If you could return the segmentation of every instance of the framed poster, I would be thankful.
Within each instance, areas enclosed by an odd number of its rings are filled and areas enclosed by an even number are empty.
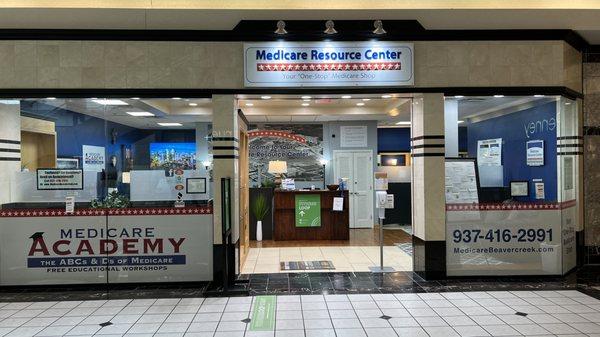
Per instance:
[[[189,194],[202,194],[206,193],[206,178],[186,178],[186,193]]]
[[[478,140],[477,145],[477,160],[478,166],[501,166],[502,142],[502,138],[497,138],[495,139]]]
[[[527,166],[544,166],[544,140],[532,140],[526,142],[526,156]]]

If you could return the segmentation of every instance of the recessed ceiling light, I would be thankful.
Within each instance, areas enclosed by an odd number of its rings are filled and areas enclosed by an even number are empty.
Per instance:
[[[179,100],[182,98],[178,97],[174,97],[171,99],[175,100]]]
[[[161,122],[157,123],[158,125],[163,126],[182,126],[182,124],[181,123],[171,122]]]
[[[252,103],[245,103],[245,106],[251,107],[255,105]]]
[[[129,112],[125,112],[129,115],[137,117],[150,117],[155,115],[150,112],[142,111],[127,111]]]
[[[536,94],[535,96],[534,94],[534,97],[539,98],[540,97],[544,97],[545,95]]]
[[[456,95],[453,97],[459,99],[460,98],[464,98],[464,96],[462,95]]]
[[[462,120],[458,120],[457,123],[460,124],[465,122]]]
[[[571,102],[565,102],[565,105],[571,105]]]
[[[141,98],[139,97],[132,97],[131,99],[135,100],[139,100]]]
[[[261,96],[261,100],[262,99],[266,100],[271,99],[271,96]]]
[[[308,99],[303,99],[304,102],[309,102],[312,100]]]
[[[392,97],[391,95],[382,95],[381,98],[386,99],[388,99]]]
[[[96,99],[91,101],[101,105],[128,105],[127,103],[121,100],[115,99]]]
[[[411,125],[411,122],[409,121],[400,121],[394,124],[398,125]]]
[[[55,97],[48,97],[45,99],[50,100],[54,100],[57,98]]]
[[[197,103],[192,102],[187,105],[194,107],[198,105],[198,103]]]
[[[494,95],[493,97],[497,98],[501,98],[505,96],[503,95]]]
[[[312,98],[311,96],[302,96],[300,97],[304,100],[308,100]]]
[[[372,99],[368,98],[363,98],[362,101],[366,101],[364,102],[369,101]]]
[[[307,106],[311,105],[308,103],[302,103],[301,105],[306,107]]]
[[[360,102],[355,104],[358,106],[363,106],[366,104],[364,102]]]
[[[343,99],[349,99],[353,97],[350,95],[344,95],[340,97]]]

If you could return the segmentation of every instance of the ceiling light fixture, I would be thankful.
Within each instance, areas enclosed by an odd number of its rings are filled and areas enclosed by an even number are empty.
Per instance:
[[[303,101],[308,102],[312,101],[309,99],[303,99]]]
[[[310,96],[302,96],[300,97],[304,100],[307,100],[313,98]]]
[[[381,20],[378,20],[374,21],[374,26],[375,30],[372,32],[377,35],[382,35],[387,33],[383,28],[383,24]]]
[[[0,102],[0,104],[11,105],[16,105],[20,104],[20,100],[1,99]]]
[[[127,114],[136,117],[148,117],[155,116],[153,113],[144,111],[128,111]]]
[[[158,122],[160,123],[156,123],[160,126],[182,126],[182,124],[181,123],[171,122]]]
[[[128,105],[127,103],[121,100],[115,99],[96,99],[91,101],[101,105],[114,105],[119,106]]]
[[[409,121],[400,121],[394,124],[398,125],[411,125],[411,122]]]
[[[461,99],[459,98],[464,98],[464,96],[462,95],[455,95],[454,98]]]
[[[344,95],[340,97],[343,99],[350,99],[353,97],[350,95]]]
[[[131,99],[135,100],[139,100],[141,98],[139,97],[132,97]]]
[[[276,24],[277,29],[274,32],[275,34],[280,35],[285,35],[288,33],[286,29],[285,28],[286,25],[284,21],[283,20],[279,20]]]
[[[272,98],[273,97],[269,96],[265,95],[266,96],[261,96],[261,99],[266,100],[268,100]]]
[[[501,98],[505,96],[503,95],[494,95],[493,97],[497,98]]]
[[[388,99],[392,97],[391,95],[382,95],[381,98],[386,99]]]
[[[56,97],[48,97],[45,99],[50,100],[56,100]]]
[[[325,23],[326,30],[325,28],[324,33],[329,35],[336,34],[338,33],[336,29],[334,27],[334,22],[331,20],[327,20]]]
[[[307,106],[311,105],[308,103],[302,103],[301,105],[306,107]]]
[[[363,106],[366,104],[364,102],[360,102],[355,104],[358,106]]]
[[[245,103],[245,106],[251,107],[255,105],[252,103]]]
[[[533,96],[537,98],[543,97],[546,95],[537,94]]]
[[[366,101],[364,102],[369,101],[372,99],[368,98],[363,98],[362,101]]]
[[[197,104],[199,103],[192,102],[187,105],[194,107],[199,105]]]
[[[462,120],[458,120],[457,123],[460,124],[465,122]]]
[[[181,98],[179,97],[174,97],[171,99],[176,100],[181,100]]]

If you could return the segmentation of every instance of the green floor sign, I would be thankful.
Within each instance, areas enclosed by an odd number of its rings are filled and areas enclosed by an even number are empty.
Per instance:
[[[321,227],[321,217],[320,219],[321,208],[320,195],[316,194],[295,194],[295,221],[296,227]]]
[[[271,295],[272,296],[259,296],[255,297],[254,302],[252,313],[251,323],[249,329],[251,331],[273,331],[275,326],[275,315],[276,297]]]

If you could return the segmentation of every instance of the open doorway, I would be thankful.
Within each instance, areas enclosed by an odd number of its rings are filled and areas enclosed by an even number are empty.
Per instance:
[[[400,271],[412,271],[410,176],[410,112],[412,100],[411,95],[307,95],[238,96],[238,105],[248,122],[249,250],[241,270],[243,274],[262,273],[322,271],[341,272],[368,272],[370,267],[379,265],[379,227],[374,197],[374,171],[388,173],[390,193],[395,193],[395,208],[387,210],[383,226],[384,264]]]

